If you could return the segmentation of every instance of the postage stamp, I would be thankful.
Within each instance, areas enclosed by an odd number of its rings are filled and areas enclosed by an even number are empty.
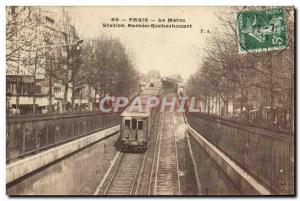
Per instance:
[[[287,38],[285,17],[283,9],[266,9],[268,10],[250,11],[243,11],[237,13],[237,29],[239,41],[239,49],[240,53],[253,52],[259,52],[273,50],[278,50],[283,49],[287,47]]]

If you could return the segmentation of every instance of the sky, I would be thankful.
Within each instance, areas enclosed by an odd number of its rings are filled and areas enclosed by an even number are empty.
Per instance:
[[[175,74],[180,74],[185,80],[196,71],[203,55],[203,48],[206,44],[205,38],[215,31],[220,26],[216,14],[222,8],[214,7],[63,7],[69,12],[73,22],[79,31],[80,37],[84,39],[97,37],[103,34],[108,37],[118,38],[125,46],[132,57],[136,67],[140,72],[145,73],[151,70],[159,70],[161,75],[164,76]],[[166,19],[170,18],[185,19],[185,23],[172,23],[175,24],[192,24],[192,28],[184,29],[172,29],[128,28],[122,28],[102,27],[102,23],[112,23],[111,18],[127,19],[130,18]],[[206,33],[208,29],[211,33]]]

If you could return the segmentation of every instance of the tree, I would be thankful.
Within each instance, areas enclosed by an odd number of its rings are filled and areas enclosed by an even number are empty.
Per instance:
[[[283,95],[290,97],[287,101],[281,98],[282,107],[287,108],[292,114],[293,108],[293,87],[294,89],[293,77],[294,73],[293,68],[294,64],[293,57],[294,50],[293,9],[291,8],[286,9],[287,13],[288,31],[289,41],[288,48],[283,50],[275,50],[264,52],[258,52],[243,54],[239,54],[238,48],[239,44],[239,40],[237,36],[235,18],[233,13],[237,12],[241,9],[251,10],[253,7],[245,7],[243,8],[236,8],[228,9],[232,14],[219,12],[218,17],[222,26],[217,34],[211,34],[207,39],[207,45],[205,49],[206,54],[196,76],[191,77],[188,85],[193,90],[188,90],[194,94],[199,92],[199,90],[194,90],[195,86],[199,87],[202,94],[206,100],[213,97],[220,98],[225,106],[225,114],[228,107],[228,101],[233,101],[235,105],[240,108],[240,113],[245,110],[247,114],[251,108],[260,105],[261,108],[267,106],[273,109],[275,104]],[[262,100],[262,96],[266,96],[268,100],[267,104]],[[198,82],[202,83],[197,85],[192,85]]]
[[[73,96],[75,88],[75,82],[77,82],[79,69],[81,68],[81,60],[80,49],[78,49],[79,45],[79,38],[76,27],[72,23],[71,17],[69,15],[65,10],[62,10],[60,19],[58,22],[58,28],[60,32],[59,48],[57,56],[58,57],[56,65],[53,71],[56,73],[51,74],[57,81],[63,83],[64,87],[63,110],[65,111],[68,100],[68,91],[71,86],[72,107],[73,105],[74,98]]]
[[[123,44],[119,40],[103,37],[105,36],[100,36],[99,38],[88,41],[83,48],[84,59],[83,61],[85,68],[85,76],[89,78],[87,81],[88,85],[93,87],[96,91],[98,93],[102,95],[108,94],[115,95],[121,95],[123,96],[131,94],[138,89],[138,75],[126,50]]]
[[[40,22],[40,9],[36,7],[16,6],[10,6],[6,8],[6,56],[7,74],[13,74],[18,76],[21,72],[22,69],[22,74],[27,72],[23,72],[26,70],[30,73],[34,72],[34,81],[37,70],[37,65],[34,66],[32,71],[32,65],[29,69],[28,66],[30,66],[29,62],[28,62],[31,55],[32,47],[35,44],[37,44],[38,38],[36,32],[38,26]],[[19,79],[17,76],[16,91],[16,109],[18,109],[19,101]],[[21,67],[26,66],[27,69]],[[34,109],[35,111],[35,104]],[[35,97],[34,100],[35,103]]]

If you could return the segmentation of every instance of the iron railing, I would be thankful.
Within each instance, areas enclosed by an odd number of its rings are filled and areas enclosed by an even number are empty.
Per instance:
[[[221,150],[233,160],[250,173],[272,189],[274,193],[283,194],[294,194],[294,140],[293,133],[285,132],[276,132],[258,127],[246,125],[233,121],[219,118],[211,117],[207,115],[187,113],[187,120],[190,125],[208,140]]]
[[[211,113],[207,113],[201,112],[201,115],[206,116],[213,117],[217,119],[227,120],[236,122],[240,124],[246,125],[258,128],[261,128],[274,131],[276,132],[285,133],[292,133],[290,132],[293,128],[293,124],[292,119],[283,119],[277,118],[276,122],[272,120],[265,117],[260,113],[257,113],[257,114],[253,116],[249,115],[248,116],[244,114],[242,115],[238,114],[234,115],[235,114],[230,114],[222,116],[215,114]]]
[[[120,113],[111,113],[89,112],[91,113],[70,114],[58,115],[60,114],[52,115],[46,115],[30,117],[24,117],[8,118],[6,124],[6,150],[7,162],[11,161],[29,154],[33,154],[50,147],[64,143],[64,142],[79,138],[100,130],[119,124]]]

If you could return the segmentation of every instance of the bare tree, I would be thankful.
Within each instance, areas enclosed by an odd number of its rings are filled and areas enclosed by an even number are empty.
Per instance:
[[[73,95],[75,88],[74,83],[80,67],[80,50],[78,45],[79,37],[76,28],[72,23],[71,17],[69,15],[65,10],[62,10],[60,20],[58,23],[58,28],[61,33],[61,40],[59,40],[59,52],[57,55],[58,59],[54,69],[52,75],[54,79],[62,83],[64,87],[63,110],[66,111],[66,105],[68,101],[68,93],[70,86],[72,90],[71,92],[72,104],[74,99]]]
[[[39,23],[39,18],[40,12],[39,8],[35,7],[17,6],[10,6],[6,8],[6,54],[7,74],[12,74],[17,75],[16,92],[16,109],[18,109],[19,101],[19,80],[18,76],[21,72],[24,73],[24,69],[22,67],[28,63],[28,54],[31,50],[32,45],[37,41],[37,36],[34,31]]]
[[[89,79],[86,79],[87,83],[95,89],[97,93],[104,95],[108,93],[115,95],[129,95],[138,89],[138,74],[135,70],[129,55],[126,50],[122,43],[115,39],[100,36],[99,38],[88,41],[83,49],[84,58],[83,62],[85,72],[79,74],[84,75]]]
[[[204,49],[206,53],[206,57],[204,58],[199,70],[196,75],[191,78],[189,87],[196,88],[192,85],[198,82],[199,90],[188,90],[192,93],[193,91],[202,93],[203,99],[208,100],[212,97],[222,100],[225,106],[225,114],[227,113],[228,101],[233,101],[240,109],[240,114],[245,108],[247,116],[249,111],[256,103],[260,104],[260,108],[265,107],[261,104],[267,104],[272,112],[275,102],[281,101],[283,108],[288,108],[290,115],[293,110],[293,91],[294,85],[293,80],[294,74],[293,69],[294,63],[293,59],[294,47],[293,9],[287,8],[287,15],[289,43],[287,48],[283,50],[275,50],[264,52],[258,52],[243,54],[239,54],[238,48],[240,44],[237,36],[235,15],[226,13],[219,12],[218,16],[223,28],[216,34],[211,34],[207,39],[208,46]],[[242,10],[249,10],[254,9],[251,7],[231,8],[232,13]],[[285,96],[292,97],[287,100],[281,96]],[[262,101],[266,96],[268,101]],[[271,119],[275,120],[275,115]]]

